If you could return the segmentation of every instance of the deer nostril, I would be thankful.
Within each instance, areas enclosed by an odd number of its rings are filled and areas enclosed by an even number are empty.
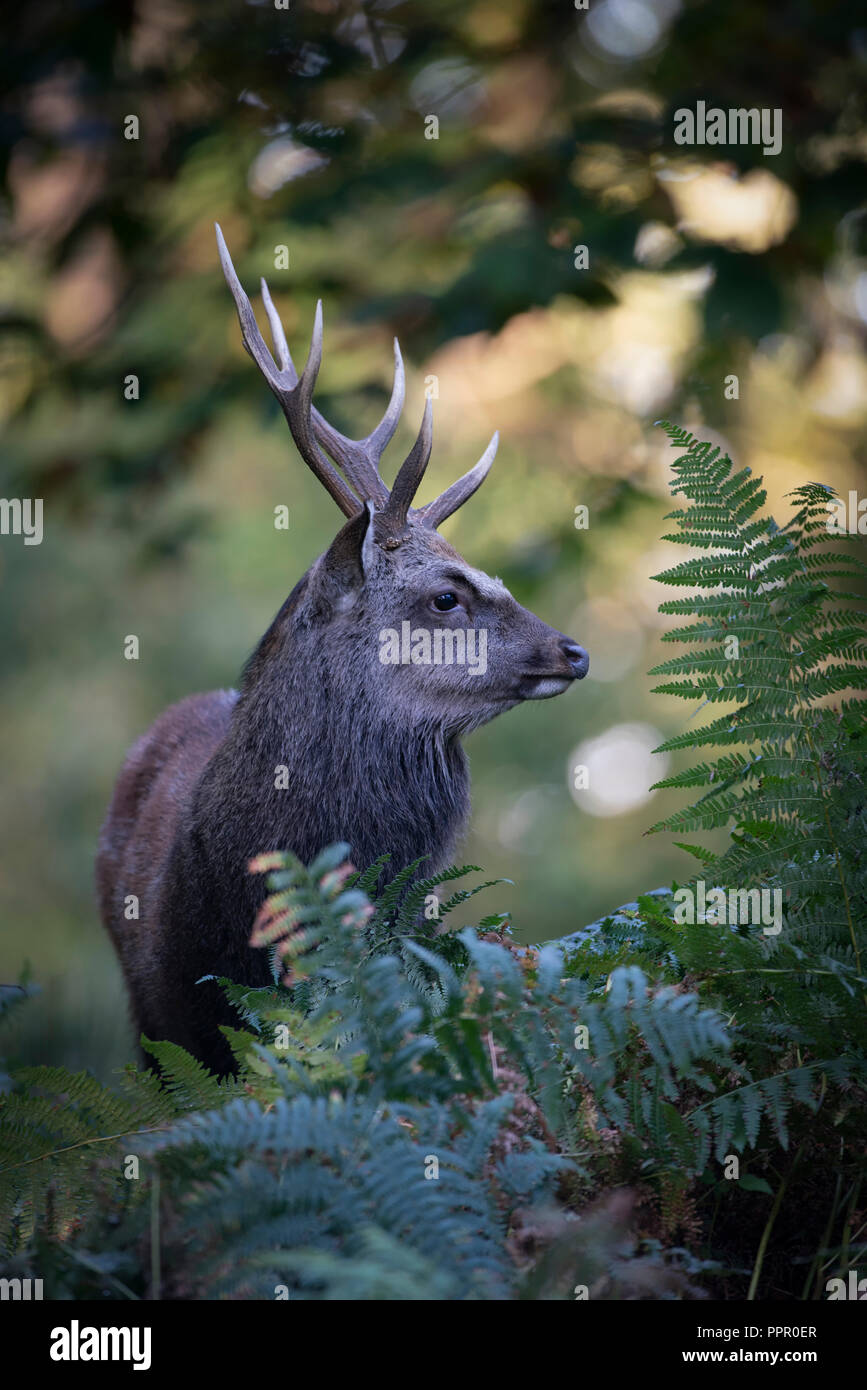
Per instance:
[[[589,669],[589,656],[586,650],[578,644],[570,640],[565,640],[561,645],[561,650],[572,667],[577,679],[583,679]]]

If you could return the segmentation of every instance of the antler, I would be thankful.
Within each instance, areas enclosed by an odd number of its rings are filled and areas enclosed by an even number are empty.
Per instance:
[[[417,440],[400,468],[390,492],[379,473],[379,462],[399,423],[405,396],[405,374],[398,341],[394,340],[395,367],[392,394],[384,416],[375,429],[363,439],[353,440],[335,430],[312,404],[312,397],[321,362],[322,348],[322,306],[318,301],[307,362],[300,376],[294,367],[283,328],[263,277],[260,285],[279,367],[262,338],[250,301],[238,279],[219,224],[215,224],[221,264],[238,312],[243,342],[280,404],[299,453],[348,518],[354,516],[370,501],[389,534],[400,534],[410,518],[434,530],[478,489],[491,467],[499,440],[496,432],[477,465],[435,500],[416,510],[411,505],[426,470],[432,447],[432,407],[428,398]],[[339,474],[323,450],[339,465],[345,477]]]

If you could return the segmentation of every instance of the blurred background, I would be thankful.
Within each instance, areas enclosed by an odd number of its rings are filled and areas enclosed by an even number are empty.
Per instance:
[[[462,858],[515,881],[485,895],[485,911],[511,909],[517,936],[531,942],[564,934],[690,868],[682,851],[645,828],[674,807],[673,794],[647,790],[667,769],[651,750],[694,712],[652,691],[665,593],[650,577],[683,556],[664,541],[670,449],[652,422],[664,416],[712,438],[767,479],[768,509],[782,521],[788,490],[809,479],[863,489],[867,302],[867,209],[865,205],[867,22],[860,7],[828,0],[790,0],[773,7],[699,0],[473,0],[182,4],[175,0],[42,0],[18,9],[0,52],[0,401],[3,496],[44,499],[43,544],[0,536],[0,981],[15,981],[27,960],[43,995],[21,1014],[11,1045],[19,1056],[109,1071],[132,1055],[121,978],[96,915],[91,875],[98,828],[126,749],[166,704],[196,690],[230,685],[288,591],[337,530],[339,513],[296,455],[278,408],[245,351],[217,257],[212,223],[219,220],[248,291],[266,274],[297,360],[306,350],[316,297],[323,297],[327,335],[316,403],[341,430],[359,437],[379,418],[390,387],[391,337],[398,334],[409,369],[406,419],[385,461],[395,468],[415,434],[427,387],[434,396],[436,442],[425,495],[433,496],[475,461],[495,427],[503,440],[491,478],[443,532],[475,564],[501,576],[519,600],[590,649],[592,675],[564,698],[515,710],[469,740],[474,786],[473,826]],[[768,158],[757,145],[687,148],[673,143],[674,111],[706,104],[782,109],[783,151]],[[140,660],[123,658],[129,634],[140,638]],[[589,787],[575,789],[575,766],[588,768]],[[278,506],[288,507],[289,529],[274,528]]]

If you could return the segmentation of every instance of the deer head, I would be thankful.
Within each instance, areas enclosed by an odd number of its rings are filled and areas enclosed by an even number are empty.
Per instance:
[[[297,652],[299,630],[309,638],[326,628],[341,640],[317,645],[317,665],[333,663],[334,686],[367,694],[398,723],[402,711],[414,725],[452,734],[466,733],[523,700],[551,698],[588,673],[589,659],[583,648],[519,605],[500,581],[472,567],[438,533],[438,527],[473,495],[487,475],[498,447],[497,433],[475,466],[437,498],[418,508],[413,504],[431,455],[432,409],[428,398],[418,436],[389,490],[378,471],[382,455],[397,427],[404,401],[404,368],[397,339],[394,343],[394,382],[390,402],[380,423],[363,439],[353,440],[335,430],[311,403],[322,356],[322,308],[318,303],[308,358],[299,376],[264,278],[260,283],[277,361],[266,346],[218,225],[217,238],[223,271],[236,303],[245,345],[280,404],[300,455],[349,520],[312,568],[266,638],[269,663],[286,622],[291,623]]]

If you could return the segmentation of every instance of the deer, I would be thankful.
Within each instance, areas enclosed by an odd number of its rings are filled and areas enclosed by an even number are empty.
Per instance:
[[[312,404],[323,348],[322,301],[318,301],[306,365],[297,373],[265,279],[260,288],[275,352],[271,355],[216,223],[220,262],[237,310],[243,343],[279,403],[298,453],[347,518],[330,545],[296,584],[244,666],[238,688],[188,696],[165,710],[126,755],[99,838],[95,872],[100,915],[117,953],[138,1035],[178,1043],[219,1076],[236,1070],[222,1025],[237,1026],[239,1019],[217,983],[219,976],[252,987],[272,984],[268,952],[250,946],[251,928],[266,891],[247,868],[254,855],[289,849],[305,864],[335,841],[349,844],[355,865],[365,867],[387,852],[394,872],[422,863],[426,875],[448,866],[467,823],[470,807],[468,762],[461,743],[466,735],[523,701],[556,697],[586,675],[590,660],[584,648],[520,605],[501,581],[469,565],[438,530],[482,485],[497,451],[497,433],[473,468],[436,498],[418,507],[414,502],[432,451],[432,405],[428,396],[419,433],[388,489],[379,464],[403,411],[406,372],[395,338],[393,390],[385,414],[370,434],[357,441],[336,431]],[[424,659],[424,633],[485,637],[485,661]],[[384,659],[384,633],[412,634],[410,659]]]

